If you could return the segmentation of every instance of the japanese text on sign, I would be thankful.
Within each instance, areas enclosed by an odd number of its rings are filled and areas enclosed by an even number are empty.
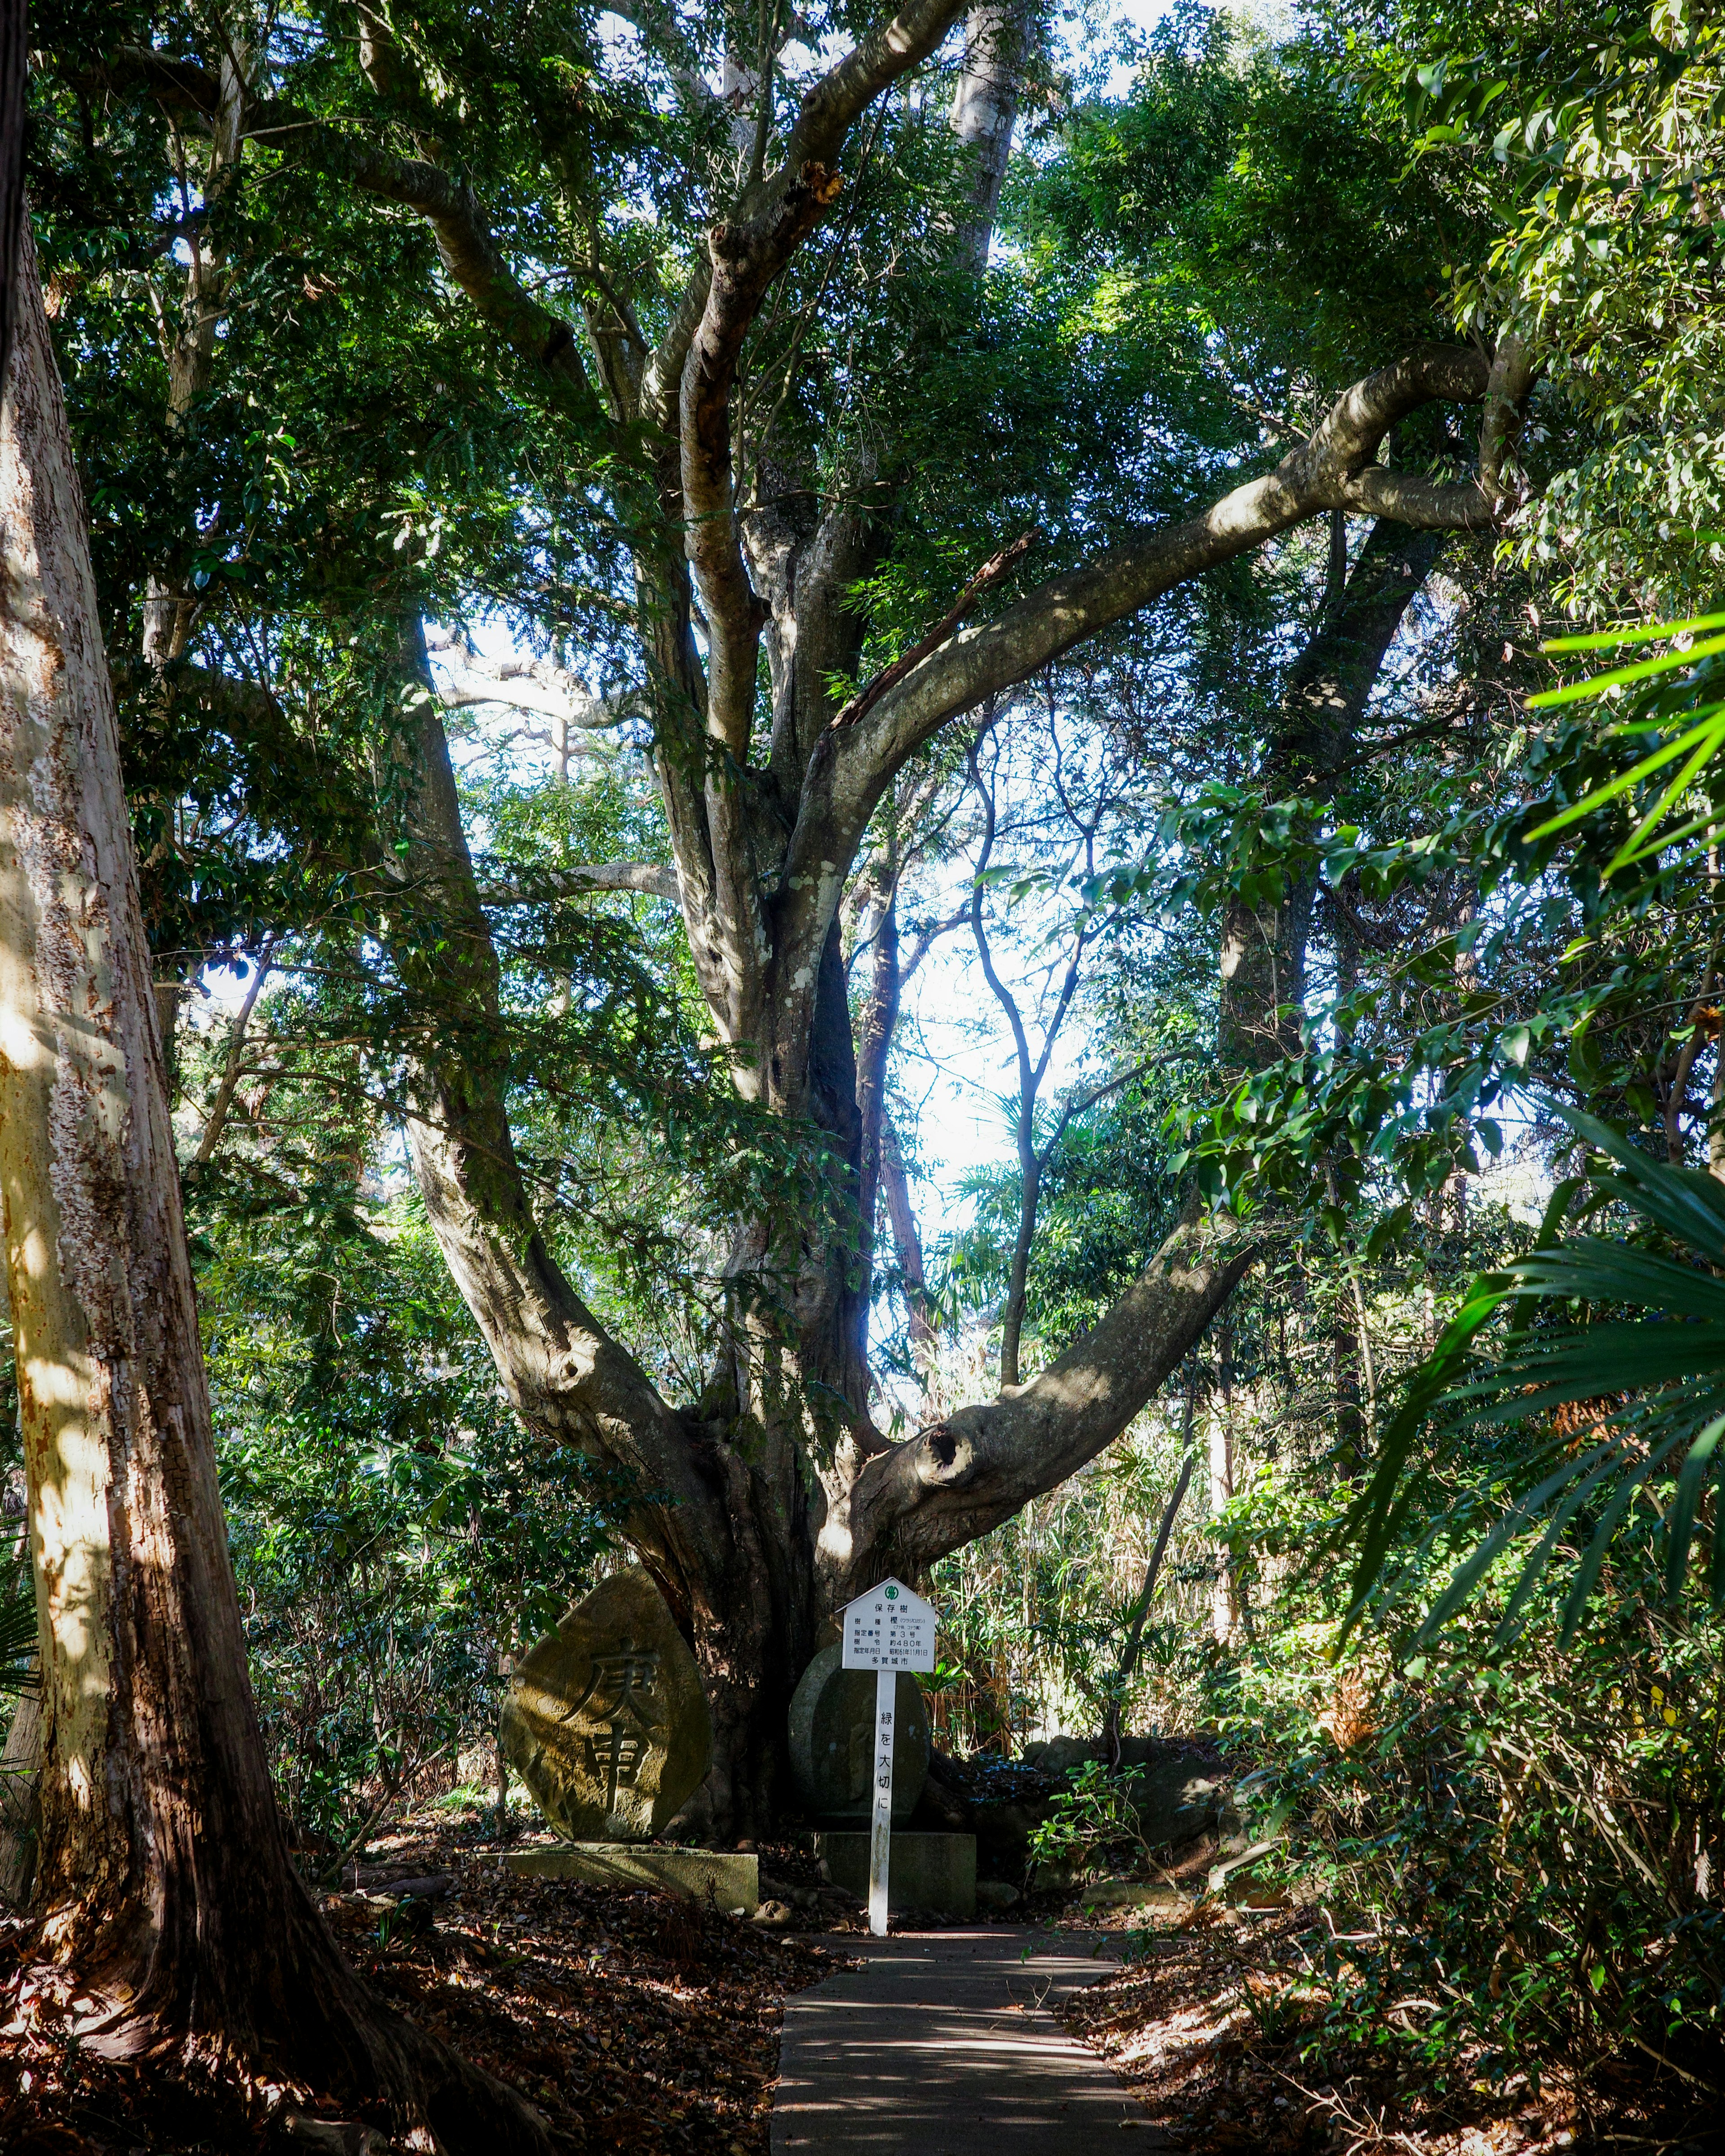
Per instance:
[[[931,1604],[896,1580],[889,1580],[847,1605],[843,1616],[843,1666],[846,1668],[932,1672],[935,1667],[935,1613]]]

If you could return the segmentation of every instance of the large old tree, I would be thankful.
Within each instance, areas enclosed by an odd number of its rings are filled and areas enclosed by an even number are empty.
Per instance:
[[[868,366],[912,382],[937,367],[941,330],[980,294],[1022,87],[1040,66],[1040,19],[1030,8],[913,0],[894,18],[791,20],[783,11],[696,19],[640,4],[626,52],[578,11],[515,33],[408,6],[330,14],[265,47],[239,25],[216,52],[188,30],[109,54],[100,95],[136,100],[205,162],[207,200],[267,202],[302,172],[339,189],[353,225],[430,229],[440,292],[542,416],[584,446],[557,513],[604,530],[625,567],[603,600],[630,677],[587,701],[584,719],[645,725],[694,973],[742,1096],[774,1116],[819,1131],[840,1194],[872,1189],[880,1091],[874,1056],[860,1070],[840,950],[840,909],[875,813],[916,761],[968,717],[1178,587],[1316,518],[1376,520],[1291,691],[1272,777],[1322,787],[1440,532],[1491,530],[1505,497],[1504,458],[1530,378],[1521,347],[1414,344],[1363,373],[1286,453],[1214,480],[1196,465],[1184,507],[1142,521],[1070,519],[1055,572],[1038,574],[1036,547],[981,547],[921,623],[885,624],[861,597],[927,505],[940,430],[855,409],[855,382],[808,358],[809,325],[835,311]],[[1189,1214],[1118,1306],[1029,1383],[891,1444],[867,1414],[867,1282],[855,1234],[774,1216],[735,1222],[728,1264],[737,1288],[725,1348],[697,1398],[673,1401],[597,1319],[552,1257],[514,1148],[496,957],[409,590],[390,635],[418,734],[411,801],[379,825],[367,868],[379,930],[406,978],[468,1016],[408,1074],[412,1161],[439,1241],[520,1415],[605,1462],[629,1496],[627,1532],[691,1633],[711,1694],[720,1748],[707,1798],[714,1825],[741,1832],[770,1813],[784,1700],[832,1607],[891,1569],[914,1575],[1096,1456],[1175,1369],[1251,1260],[1230,1222]],[[1236,1040],[1278,1040],[1301,969],[1307,893],[1282,921],[1229,922],[1227,1024]],[[171,420],[189,439],[228,270],[218,216],[193,235]],[[198,609],[182,563],[152,570],[142,660],[171,664]],[[1472,470],[1389,457],[1429,413],[1461,405],[1481,413]],[[586,881],[650,891],[667,887],[650,865],[595,863]],[[619,112],[648,112],[654,157],[619,163]],[[508,80],[493,131],[517,145],[506,165],[488,152],[487,69]],[[865,215],[885,268],[858,277]],[[894,191],[874,188],[875,164],[892,157]],[[346,275],[334,239],[317,275]]]
[[[39,1618],[43,1758],[35,1962],[19,2005],[62,2023],[68,2040],[111,2057],[148,2053],[255,2071],[381,2103],[416,2146],[544,2148],[543,2124],[521,2100],[377,2005],[342,1958],[290,1856],[257,1723],[223,1516],[107,661],[100,633],[87,528],[28,228],[18,275],[18,332],[0,416],[0,1189]]]

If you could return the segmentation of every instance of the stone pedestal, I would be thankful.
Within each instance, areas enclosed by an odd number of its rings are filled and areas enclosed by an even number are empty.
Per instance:
[[[888,1880],[890,1912],[921,1912],[969,1919],[975,1916],[977,1902],[976,1841],[973,1835],[952,1833],[893,1832],[891,1838]],[[866,1832],[839,1830],[817,1834],[814,1845],[829,1881],[865,1902],[868,1897],[870,1835]]]
[[[526,1876],[573,1879],[593,1884],[648,1889],[706,1902],[710,1896],[719,1910],[752,1916],[758,1905],[758,1860],[752,1854],[603,1842],[562,1844],[509,1855],[505,1860],[509,1871]]]

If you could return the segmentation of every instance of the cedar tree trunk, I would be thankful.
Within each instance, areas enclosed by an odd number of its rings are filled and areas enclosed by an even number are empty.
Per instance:
[[[69,1977],[68,2030],[97,2051],[269,2067],[290,2082],[377,2101],[397,2125],[453,2149],[548,2146],[530,2107],[376,2005],[342,1959],[287,1856],[253,1702],[222,1506],[108,671],[98,624],[84,511],[28,226],[18,264],[17,337],[0,421],[0,1182],[39,1616],[43,1729],[36,1953]]]

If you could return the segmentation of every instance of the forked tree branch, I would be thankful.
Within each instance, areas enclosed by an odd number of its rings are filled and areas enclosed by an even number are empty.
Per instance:
[[[208,1162],[223,1133],[240,1078],[249,1024],[260,993],[273,962],[275,938],[269,939],[254,963],[253,976],[234,1019],[223,1072],[203,1132],[189,1166],[197,1167]]]
[[[954,0],[913,0],[886,29],[837,64],[805,96],[783,162],[775,172],[745,190],[734,213],[708,232],[708,261],[691,280],[673,328],[671,346],[655,357],[644,384],[644,398],[667,412],[671,365],[678,366],[677,420],[686,548],[710,634],[707,731],[740,762],[747,756],[755,708],[759,640],[767,613],[747,576],[737,525],[731,407],[741,352],[768,291],[841,188],[835,162],[852,124],[878,95],[932,50],[959,11]],[[692,302],[704,285],[698,315]]]
[[[740,762],[747,758],[756,700],[758,643],[767,612],[747,578],[737,529],[731,449],[731,402],[742,346],[768,290],[840,187],[838,173],[811,160],[784,186],[767,210],[752,218],[713,226],[707,236],[711,267],[706,304],[684,367],[680,398],[680,448],[687,550],[709,633],[708,731]]]
[[[806,92],[779,167],[744,192],[734,208],[733,222],[767,218],[806,167],[834,167],[852,124],[878,95],[934,51],[962,10],[963,0],[911,0],[891,23],[838,62]],[[641,405],[644,416],[673,434],[685,364],[706,310],[713,266],[704,259],[691,274],[672,322],[643,375]]]
[[[1378,467],[1373,459],[1395,421],[1431,402],[1483,403],[1495,382],[1504,396],[1527,383],[1524,361],[1492,362],[1471,349],[1425,346],[1356,383],[1339,398],[1320,426],[1269,474],[1235,487],[1194,518],[1143,530],[1093,564],[1045,582],[992,623],[957,631],[883,694],[858,723],[829,728],[811,761],[787,866],[785,888],[799,895],[806,918],[795,924],[798,947],[816,951],[825,932],[820,863],[851,858],[883,790],[909,757],[946,724],[1025,679],[1080,643],[1207,570],[1250,551],[1307,518],[1333,508],[1378,512],[1424,528],[1488,530],[1497,517],[1500,497],[1477,479],[1446,485]]]
[[[437,700],[446,711],[497,705],[556,718],[578,730],[597,732],[619,726],[644,710],[644,698],[600,698],[591,696],[577,683],[546,682],[524,672],[495,676],[449,670],[445,680],[436,684]]]

